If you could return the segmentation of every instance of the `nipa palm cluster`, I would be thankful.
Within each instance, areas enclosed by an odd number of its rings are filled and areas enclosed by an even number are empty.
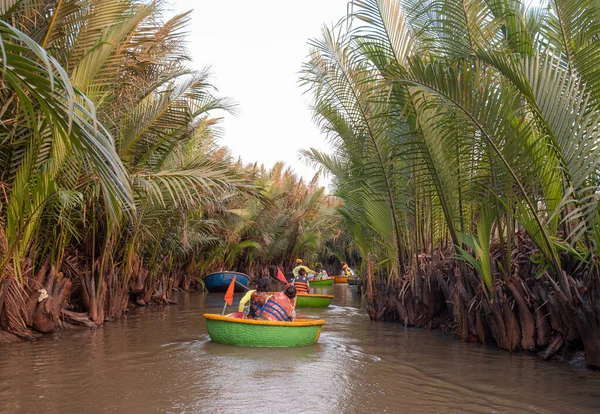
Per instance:
[[[0,133],[0,329],[27,338],[35,332],[50,332],[65,322],[90,326],[123,316],[131,304],[165,303],[173,289],[188,289],[205,272],[232,267],[258,274],[271,271],[268,265],[284,265],[293,256],[312,257],[335,232],[334,200],[314,183],[305,183],[278,165],[273,171],[232,160],[226,148],[217,146],[219,111],[235,112],[235,104],[217,95],[207,71],[189,70],[185,36],[189,13],[163,19],[163,1],[109,0],[68,0],[34,1],[5,0],[0,2],[1,118]]]
[[[302,76],[313,97],[315,117],[335,148],[331,154],[307,149],[305,156],[332,176],[337,195],[344,201],[338,211],[344,227],[362,258],[371,317],[419,326],[443,323],[463,339],[494,343],[504,349],[543,350],[548,358],[564,345],[584,346],[588,365],[600,367],[599,191],[600,9],[595,1],[555,0],[532,6],[517,0],[358,0],[350,2],[348,16],[314,41]]]

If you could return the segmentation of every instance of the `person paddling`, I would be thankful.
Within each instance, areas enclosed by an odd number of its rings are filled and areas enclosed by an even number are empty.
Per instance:
[[[311,274],[317,274],[317,272],[303,265],[303,263],[302,259],[296,259],[296,267],[292,270],[293,276],[296,278],[298,276],[300,269],[304,269],[306,275]]]

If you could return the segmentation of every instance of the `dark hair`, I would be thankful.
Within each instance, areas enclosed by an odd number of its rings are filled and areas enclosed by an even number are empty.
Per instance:
[[[298,275],[301,276],[305,276],[306,274],[306,272],[304,268],[300,268],[298,271]]]
[[[291,299],[295,298],[297,293],[296,290],[296,288],[292,285],[286,288],[284,292],[287,297]]]
[[[256,285],[257,289],[255,289],[259,292],[268,292],[269,290],[270,282],[269,278],[265,277],[261,277],[261,278],[257,280]]]

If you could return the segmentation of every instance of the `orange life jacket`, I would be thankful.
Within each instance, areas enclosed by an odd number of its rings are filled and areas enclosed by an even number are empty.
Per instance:
[[[271,296],[263,306],[256,313],[257,318],[265,320],[278,321],[292,321],[293,303],[283,292],[277,292]]]
[[[309,285],[307,282],[301,281],[295,281],[294,283],[294,287],[295,287],[297,292],[300,293],[309,293]]]
[[[249,307],[249,314],[248,316],[252,318],[257,317],[260,311],[265,304],[269,299],[271,295],[267,292],[253,292],[251,296]]]

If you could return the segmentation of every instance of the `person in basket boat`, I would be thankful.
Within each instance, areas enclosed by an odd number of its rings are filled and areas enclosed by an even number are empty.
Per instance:
[[[318,280],[324,279],[328,278],[328,275],[326,271],[325,271],[320,263],[317,263],[316,268],[317,275],[316,275],[315,279]]]
[[[317,274],[317,272],[303,265],[303,263],[302,259],[296,259],[296,266],[292,271],[294,278],[298,277],[298,276],[300,269],[303,269],[306,275],[311,274]]]
[[[240,301],[238,311],[244,313],[244,317],[253,318],[256,316],[255,311],[265,305],[270,297],[269,290],[270,280],[266,277],[261,277],[256,283],[256,290],[250,290],[244,295]],[[248,302],[249,304],[248,308],[245,307]]]
[[[345,262],[342,267],[342,276],[344,277],[351,278],[352,276],[351,270],[347,264]]]
[[[242,318],[278,321],[292,321],[295,317],[295,305],[296,289],[291,285],[286,288],[285,292],[278,292],[274,294],[269,293],[270,278],[264,277],[257,281],[257,289],[248,291],[240,301],[238,312],[245,316]],[[244,306],[249,302],[248,309]]]
[[[272,295],[261,309],[256,311],[256,319],[272,321],[277,321],[292,322],[295,318],[295,307],[296,289],[292,284],[286,287],[285,292],[277,292]]]
[[[294,280],[293,284],[295,287],[297,292],[300,293],[309,293],[309,283],[308,285],[309,280],[304,269],[300,269],[298,273],[298,275]]]

